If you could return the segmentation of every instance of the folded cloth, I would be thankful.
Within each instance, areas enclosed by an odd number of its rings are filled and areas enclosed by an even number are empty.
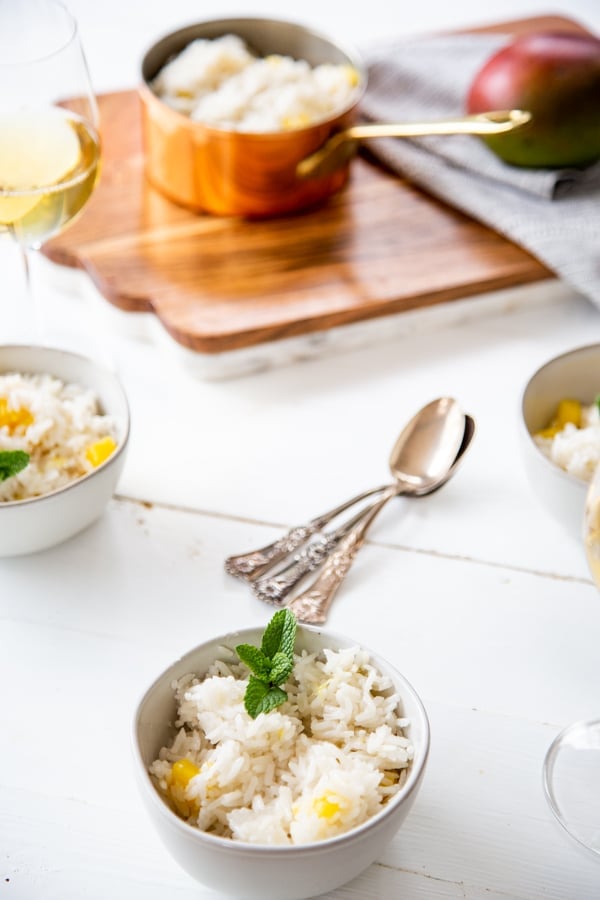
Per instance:
[[[451,205],[485,224],[527,250],[560,278],[600,307],[600,163],[584,169],[541,170],[506,165],[478,137],[460,136],[377,139],[369,142],[369,151],[394,171]],[[464,114],[467,94],[474,76],[489,56],[511,39],[508,35],[479,35],[444,36],[415,40],[403,40],[366,48],[364,53],[368,69],[368,84],[360,109],[362,119],[383,122],[417,121]]]

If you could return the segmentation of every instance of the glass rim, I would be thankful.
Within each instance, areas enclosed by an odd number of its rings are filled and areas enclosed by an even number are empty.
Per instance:
[[[65,4],[60,0],[45,0],[48,6],[60,9],[64,13],[66,22],[70,30],[66,37],[60,43],[47,53],[43,53],[39,55],[34,55],[18,60],[7,62],[0,61],[0,69],[6,69],[13,67],[23,66],[46,61],[57,55],[76,40],[78,36],[78,28],[77,21],[74,16]]]
[[[542,786],[544,795],[554,819],[569,836],[573,840],[588,853],[600,856],[600,849],[587,843],[580,833],[570,826],[559,802],[554,788],[553,773],[556,760],[565,740],[571,735],[596,729],[600,729],[600,717],[595,719],[579,720],[572,723],[563,728],[553,739],[545,754],[542,766]]]

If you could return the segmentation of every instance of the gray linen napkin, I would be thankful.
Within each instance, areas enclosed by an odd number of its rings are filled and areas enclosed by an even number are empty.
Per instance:
[[[495,230],[527,250],[572,287],[600,306],[600,163],[582,170],[531,170],[506,165],[475,136],[452,136],[411,139],[378,139],[367,143],[371,153],[410,181]],[[487,58],[511,38],[501,35],[454,35],[416,40],[403,40],[367,48],[364,53],[368,65],[369,81],[361,106],[361,118],[376,121],[415,121],[464,113],[466,96],[473,77]]]

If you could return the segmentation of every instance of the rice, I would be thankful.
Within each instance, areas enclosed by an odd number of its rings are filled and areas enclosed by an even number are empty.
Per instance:
[[[90,390],[76,384],[64,382],[48,374],[22,374],[14,372],[0,375],[0,451],[22,450],[30,455],[29,463],[21,472],[0,482],[0,502],[22,500],[43,495],[56,490],[90,473],[112,453],[117,445],[117,428],[113,417],[102,414],[97,396]]]
[[[379,673],[364,650],[354,647],[337,651],[295,655],[294,670],[285,687],[289,699],[276,709],[251,719],[243,704],[249,670],[240,663],[218,660],[201,680],[190,673],[172,684],[177,704],[176,735],[171,744],[163,747],[149,769],[157,789],[188,823],[213,834],[244,842],[277,845],[303,844],[345,833],[380,811],[404,783],[413,759],[413,746],[402,730],[410,723],[399,715],[400,699],[388,677]]]
[[[238,36],[229,34],[214,40],[195,39],[176,57],[164,66],[152,83],[153,90],[168,105],[197,121],[213,126],[242,131],[263,132],[278,132],[305,126],[326,118],[349,106],[356,92],[359,79],[356,71],[351,65],[324,63],[313,68],[305,61],[279,55],[255,58]]]
[[[589,483],[597,466],[600,462],[600,412],[597,403],[588,406],[581,406],[581,419],[580,426],[568,422],[552,436],[545,436],[541,433],[533,436],[535,443],[550,460],[567,472]]]

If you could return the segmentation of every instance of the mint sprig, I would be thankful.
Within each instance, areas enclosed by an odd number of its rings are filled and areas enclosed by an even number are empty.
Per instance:
[[[0,481],[3,481],[17,474],[25,468],[28,464],[30,459],[30,455],[24,451],[21,450],[7,451],[0,451]]]
[[[293,613],[288,608],[277,611],[268,624],[262,637],[260,648],[249,644],[238,644],[235,649],[239,658],[250,669],[251,673],[244,697],[244,705],[249,715],[254,719],[262,712],[267,713],[283,703],[287,698],[287,693],[280,687],[287,680],[293,669],[293,660],[297,621]]]

